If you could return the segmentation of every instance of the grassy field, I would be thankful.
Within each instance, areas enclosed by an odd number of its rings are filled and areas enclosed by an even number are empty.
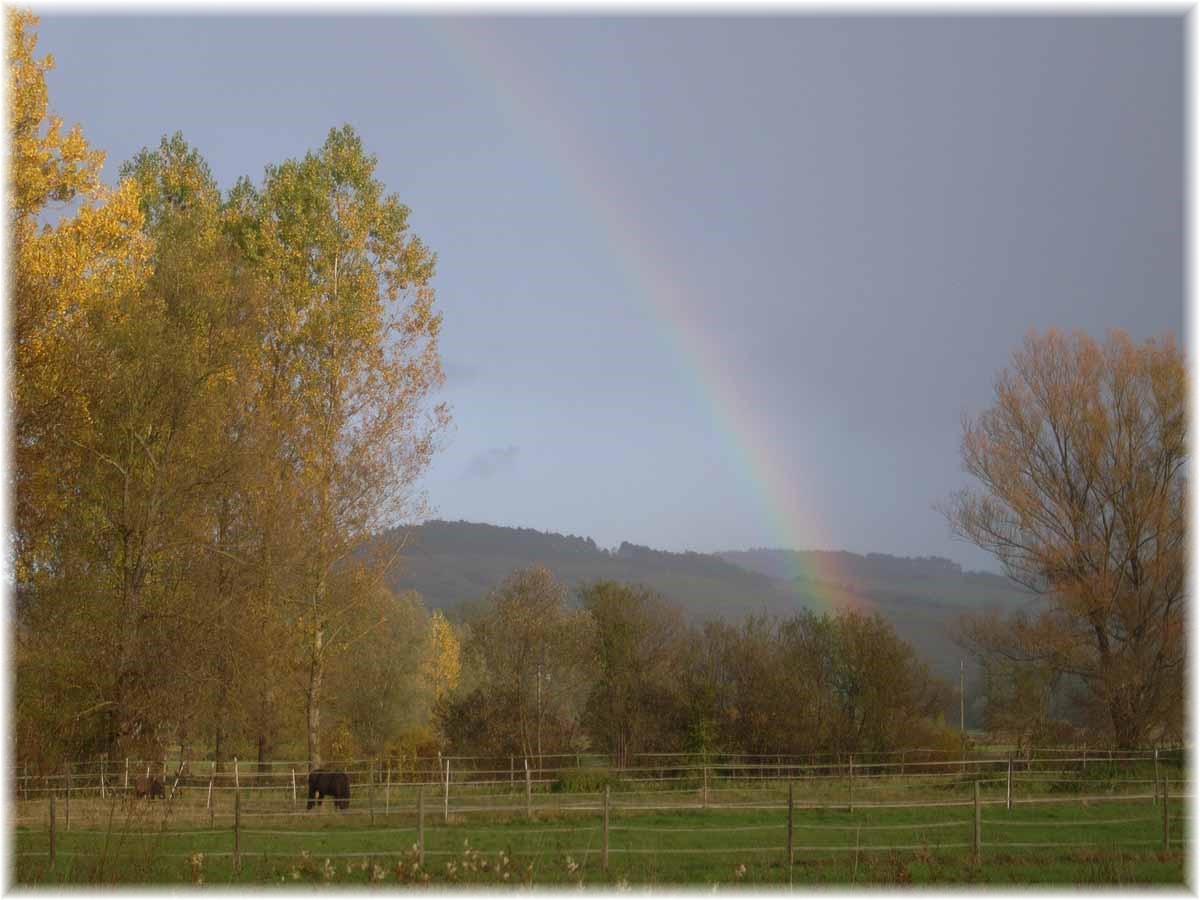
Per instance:
[[[904,795],[904,787],[858,789],[857,809],[797,807],[794,817],[795,865],[787,866],[787,808],[670,809],[638,812],[633,806],[663,805],[673,794],[658,790],[653,805],[627,793],[610,807],[608,872],[602,867],[603,821],[596,810],[542,810],[530,822],[523,813],[459,811],[445,823],[440,799],[425,798],[424,865],[418,865],[416,824],[412,809],[371,816],[360,808],[343,814],[327,808],[300,814],[247,802],[238,833],[242,866],[235,872],[233,826],[225,811],[211,817],[199,809],[138,801],[76,803],[70,831],[58,820],[56,865],[51,869],[44,854],[48,850],[49,830],[40,821],[17,826],[15,836],[17,885],[168,883],[240,884],[383,883],[586,885],[624,885],[1007,884],[1183,884],[1185,831],[1183,801],[1171,800],[1171,847],[1162,850],[1162,808],[1148,801],[1083,800],[1045,795],[1064,802],[1019,804],[1010,811],[999,801],[981,808],[983,847],[978,865],[972,852],[974,810],[963,783],[950,783],[937,796],[957,805],[928,808],[864,808],[868,793]],[[712,787],[711,800],[768,806],[786,799],[786,785]],[[796,791],[797,804],[817,797],[817,783]],[[990,785],[985,798],[997,801],[997,785]],[[923,784],[922,799],[929,799],[931,784]],[[538,804],[553,802],[553,795],[542,795]]]

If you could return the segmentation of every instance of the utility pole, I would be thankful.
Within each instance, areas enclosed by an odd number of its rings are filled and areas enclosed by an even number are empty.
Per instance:
[[[960,731],[965,747],[965,661],[960,659]]]
[[[536,740],[537,748],[536,748],[539,770],[541,767],[542,752],[541,739],[542,709],[542,663],[539,662],[537,668],[536,699],[537,709]]]

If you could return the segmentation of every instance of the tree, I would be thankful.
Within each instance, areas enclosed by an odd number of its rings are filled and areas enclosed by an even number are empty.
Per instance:
[[[807,611],[781,621],[750,615],[740,627],[712,621],[690,639],[683,705],[675,721],[683,722],[688,743],[696,748],[761,753],[879,752],[906,746],[928,746],[944,737],[936,718],[949,693],[882,617],[849,612],[820,615]]]
[[[230,606],[240,595],[223,574],[234,549],[214,525],[212,499],[233,493],[237,459],[235,411],[258,354],[254,315],[259,299],[254,280],[238,269],[238,253],[221,228],[220,194],[204,160],[177,135],[140,154],[122,169],[123,177],[137,186],[145,230],[152,247],[149,277],[112,303],[117,315],[89,315],[84,321],[89,352],[80,351],[79,362],[91,375],[82,391],[93,417],[88,434],[73,441],[82,453],[73,484],[74,502],[61,523],[74,529],[62,543],[61,570],[87,573],[87,595],[102,605],[90,612],[97,621],[111,621],[115,653],[108,667],[108,750],[134,739],[148,740],[166,722],[182,731],[198,709],[187,675],[202,672],[208,659],[245,647],[244,635],[261,636],[262,629],[246,628],[249,610]]]
[[[105,154],[88,146],[78,124],[64,134],[60,118],[50,115],[45,74],[55,66],[52,57],[35,58],[37,18],[26,12],[5,10],[7,30],[12,345],[13,479],[15,520],[14,545],[17,581],[26,585],[54,566],[59,515],[72,504],[70,471],[93,418],[85,393],[91,374],[79,364],[79,352],[87,348],[85,316],[112,312],[116,299],[136,288],[146,276],[149,242],[144,235],[136,187],[128,181],[109,191],[98,178]]]
[[[931,675],[926,666],[917,659],[912,647],[898,637],[893,626],[880,616],[848,611],[839,613],[833,621],[833,658],[820,666],[831,674],[832,702],[828,706],[835,712],[832,733],[834,747],[851,752],[880,752],[913,745],[922,746],[920,738],[929,733],[929,723],[946,704],[948,691],[945,684]],[[820,625],[810,613],[808,626]],[[803,626],[803,615],[797,624]]]
[[[988,658],[983,664],[984,724],[993,737],[1000,742],[1015,742],[1019,750],[1073,742],[1079,729],[1062,714],[1069,698],[1066,676],[1043,665],[1027,662],[1016,662],[1002,658]]]
[[[576,743],[581,738],[580,717],[590,674],[586,658],[588,617],[567,609],[568,590],[546,568],[540,566],[516,571],[490,594],[484,610],[470,621],[464,652],[476,676],[464,684],[458,695],[441,709],[442,728],[453,745],[485,747],[496,753],[540,756],[546,746],[558,751]]]
[[[421,657],[420,668],[421,676],[426,685],[435,704],[441,702],[457,687],[461,673],[461,646],[452,626],[440,611],[435,611],[430,618],[426,643]]]
[[[682,637],[686,632],[681,611],[647,589],[601,580],[580,591],[583,607],[592,619],[591,638],[594,672],[585,715],[585,726],[595,745],[610,750],[618,765],[628,765],[630,754],[653,749],[673,749],[681,698],[677,696],[682,664]]]
[[[98,179],[103,155],[49,114],[45,74],[54,61],[36,58],[32,15],[6,11],[9,41],[10,235],[12,265],[16,629],[16,727],[20,752],[154,752],[165,742],[212,736],[219,759],[230,742],[257,736],[260,758],[288,725],[284,695],[302,669],[307,739],[318,765],[324,673],[354,643],[372,633],[408,628],[415,658],[424,622],[390,616],[378,588],[396,548],[371,557],[360,548],[373,533],[420,510],[411,489],[449,418],[445,409],[426,402],[441,378],[432,288],[433,256],[407,229],[407,210],[373,178],[374,163],[350,128],[332,131],[321,152],[269,169],[261,191],[244,179],[223,199],[202,157],[178,135],[140,153],[122,169],[120,187],[110,191]]]
[[[997,556],[1009,575],[1044,598],[1040,610],[1005,620],[979,615],[964,622],[962,640],[980,655],[1039,665],[1079,679],[1085,688],[1085,705],[1103,713],[1108,738],[1125,748],[1159,735],[1181,716],[1184,657],[1186,440],[1185,373],[1182,356],[1170,338],[1137,345],[1123,332],[1112,332],[1103,346],[1080,332],[1069,337],[1054,331],[1030,334],[996,384],[994,404],[977,418],[965,420],[961,453],[966,471],[981,483],[978,490],[963,489],[943,508],[955,532]]]
[[[351,738],[354,752],[377,756],[396,744],[402,735],[427,717],[432,687],[424,681],[422,669],[426,648],[422,638],[429,628],[428,619],[419,596],[411,591],[395,596],[385,585],[364,585],[362,590],[371,592],[370,602],[356,611],[363,637],[355,643],[353,654],[343,654],[332,659],[328,676],[326,708],[337,730],[343,725]],[[383,622],[383,627],[373,627],[380,618]]]
[[[244,326],[254,281],[238,277],[236,251],[220,230],[219,193],[202,159],[177,136],[154,151],[145,151],[121,172],[127,195],[135,198],[146,272],[136,279],[103,282],[106,296],[70,308],[41,348],[54,348],[21,372],[30,395],[52,396],[64,383],[72,388],[65,402],[78,415],[59,421],[31,415],[23,441],[27,453],[18,457],[18,480],[33,486],[33,476],[52,463],[55,485],[49,492],[30,491],[26,499],[56,497],[53,516],[19,516],[18,531],[28,564],[18,576],[29,602],[22,611],[19,683],[35,685],[62,717],[61,730],[72,732],[92,751],[115,752],[120,744],[152,750],[170,726],[181,736],[198,711],[191,680],[206,651],[226,642],[195,640],[198,634],[212,634],[218,611],[196,602],[207,574],[209,538],[203,506],[212,486],[224,480],[229,467],[222,427],[246,357],[254,354],[256,332]],[[92,252],[86,263],[102,273],[105,256]],[[67,374],[57,379],[51,360]],[[29,695],[21,690],[20,711]]]
[[[433,305],[434,256],[408,230],[408,209],[374,177],[376,160],[365,152],[358,137],[349,126],[332,130],[321,150],[268,169],[261,192],[244,181],[234,188],[229,205],[240,214],[234,231],[267,281],[272,299],[264,336],[266,351],[263,401],[279,438],[274,458],[272,492],[283,515],[301,526],[295,533],[302,542],[289,555],[297,577],[283,589],[305,657],[308,755],[311,767],[320,766],[322,690],[331,656],[345,651],[355,633],[353,612],[369,601],[369,590],[334,590],[334,580],[349,578],[346,568],[368,567],[378,579],[392,560],[386,555],[369,561],[354,555],[374,532],[420,511],[411,487],[428,462],[449,414],[444,406],[427,407],[427,399],[442,377],[437,345],[441,320]]]

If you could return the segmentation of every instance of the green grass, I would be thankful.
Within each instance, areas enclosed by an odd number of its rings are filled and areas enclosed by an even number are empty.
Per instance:
[[[543,812],[530,822],[520,813],[472,813],[443,824],[441,804],[426,797],[425,866],[417,869],[413,811],[377,812],[373,828],[361,807],[345,814],[325,809],[302,815],[253,815],[263,802],[243,808],[240,871],[234,871],[232,821],[217,816],[211,826],[202,809],[175,808],[165,819],[166,805],[146,802],[75,804],[71,830],[57,832],[58,861],[51,871],[46,857],[20,854],[48,849],[48,830],[41,824],[16,828],[16,881],[19,885],[189,883],[199,874],[208,885],[333,883],[410,882],[564,885],[683,884],[809,885],[816,884],[1183,884],[1183,841],[1162,852],[1162,809],[1147,802],[1101,802],[982,807],[984,849],[978,866],[971,857],[973,806],[885,809],[796,809],[793,867],[786,865],[786,809],[693,809],[635,812],[615,806],[610,812],[609,873],[601,867],[601,817],[595,812]],[[1186,835],[1182,801],[1171,801],[1172,839]],[[777,802],[786,797],[786,787],[775,785],[767,795],[740,788],[730,793]],[[1094,846],[1021,847],[1002,843],[1048,843]],[[962,800],[962,789],[947,790],[948,800]],[[186,858],[193,853],[205,854],[197,864]],[[920,799],[931,799],[927,784]]]

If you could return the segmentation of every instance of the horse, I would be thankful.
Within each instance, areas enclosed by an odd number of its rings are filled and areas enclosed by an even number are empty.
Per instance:
[[[349,807],[350,797],[350,782],[347,774],[340,772],[329,772],[318,769],[311,772],[308,778],[308,796],[307,809],[311,810],[315,802],[319,806],[325,797],[333,798],[337,809],[344,810]]]

